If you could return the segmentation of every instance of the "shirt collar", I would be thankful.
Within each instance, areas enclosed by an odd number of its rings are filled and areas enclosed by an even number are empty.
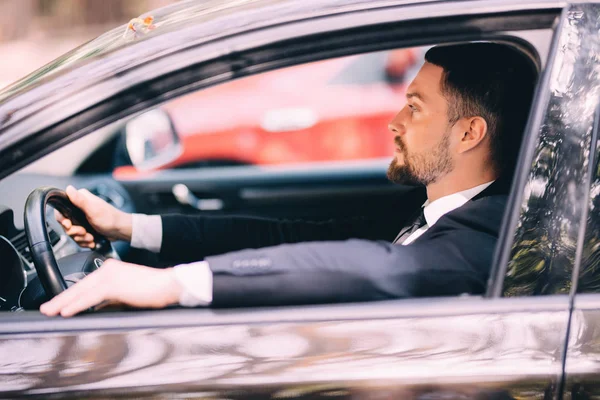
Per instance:
[[[430,227],[436,223],[443,215],[455,209],[460,207],[491,185],[495,181],[491,181],[472,188],[442,197],[430,203],[428,199],[424,204],[424,215],[428,226]]]

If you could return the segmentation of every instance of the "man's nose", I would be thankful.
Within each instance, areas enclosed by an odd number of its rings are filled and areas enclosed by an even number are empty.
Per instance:
[[[395,134],[396,135],[400,135],[404,134],[405,131],[404,126],[399,119],[400,115],[400,113],[399,113],[389,122],[388,126],[388,130]]]

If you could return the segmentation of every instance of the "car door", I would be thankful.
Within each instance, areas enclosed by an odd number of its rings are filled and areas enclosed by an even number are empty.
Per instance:
[[[600,67],[596,57],[598,49],[597,37],[591,34],[589,46],[582,47],[582,53],[586,53],[590,61],[586,64],[578,64],[570,77],[572,81],[579,79],[588,79],[590,87],[590,94],[584,118],[586,124],[593,120],[593,126],[590,130],[589,150],[591,154],[587,172],[579,182],[583,201],[580,213],[572,222],[580,231],[579,239],[576,244],[577,254],[573,283],[570,289],[572,296],[572,311],[567,356],[565,362],[566,381],[564,389],[564,397],[574,399],[588,399],[597,397],[600,392],[600,351],[599,342],[600,292],[598,264],[599,251],[598,247],[600,214],[598,209],[600,180],[600,140],[599,131],[600,109],[597,103],[600,86],[598,71]],[[584,35],[598,26],[597,15],[593,20],[583,15],[576,25],[578,35]],[[580,123],[580,115],[576,120]],[[585,146],[589,146],[586,139]]]
[[[176,310],[97,313],[71,319],[47,319],[32,311],[0,316],[0,389],[2,397],[36,396],[41,397],[182,397],[251,399],[256,398],[337,398],[348,399],[395,398],[560,398],[569,315],[569,287],[576,252],[571,244],[579,239],[578,229],[552,230],[558,221],[581,217],[582,207],[572,210],[563,202],[538,201],[541,174],[569,170],[573,200],[581,199],[579,188],[571,183],[586,175],[585,146],[573,146],[567,131],[548,127],[565,127],[570,121],[555,113],[557,99],[565,100],[566,109],[580,98],[560,96],[560,72],[573,65],[571,55],[581,61],[577,35],[571,34],[571,28],[582,16],[597,16],[596,6],[571,6],[564,11],[538,92],[519,163],[521,167],[513,188],[488,295],[398,300],[363,304],[271,308],[256,310]],[[547,153],[550,139],[561,151],[580,151],[568,163],[545,163],[541,156]],[[544,194],[564,188],[564,180],[541,180]],[[577,138],[591,141],[591,129],[577,126]],[[589,80],[577,80],[577,94],[589,93]],[[541,261],[557,268],[538,268]]]

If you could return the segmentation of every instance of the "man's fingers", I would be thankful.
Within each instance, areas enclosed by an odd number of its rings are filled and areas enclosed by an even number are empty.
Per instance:
[[[77,243],[82,247],[91,248],[95,248],[94,236],[87,232],[87,231],[84,227],[77,225],[72,225],[72,222],[68,219],[63,217],[61,223],[67,234]]]
[[[103,302],[104,298],[103,293],[98,290],[93,290],[85,293],[78,297],[61,309],[60,315],[64,317],[70,317],[78,313],[86,310]]]
[[[65,191],[71,202],[76,206],[80,208],[83,208],[82,199],[82,197],[77,189],[76,189],[71,185],[67,186],[67,187]]]
[[[79,235],[73,236],[73,238],[77,243],[82,244],[88,243],[92,243],[94,242],[94,238],[90,233],[86,233],[83,235]]]
[[[87,214],[88,206],[90,206],[94,203],[89,203],[94,201],[95,196],[90,192],[86,189],[82,189],[76,190],[73,186],[69,185],[66,189],[66,193],[73,204],[79,208],[85,213]]]
[[[63,227],[66,230],[70,229],[72,225],[72,222],[62,214],[62,213],[55,209],[54,214],[56,221],[60,223]]]
[[[157,270],[139,265],[126,263],[112,259],[108,259],[101,268],[97,270],[50,301],[40,306],[40,311],[44,314],[50,316],[62,315],[64,317],[69,317],[92,307],[97,309],[109,304],[124,304],[137,307],[146,307],[157,308],[176,303],[180,296],[182,288],[175,278],[173,270]]]
[[[95,248],[95,243],[93,235],[87,232],[83,227],[78,226],[74,226],[68,230],[67,233],[72,239],[82,247]]]
[[[62,224],[65,219],[65,217],[59,211],[55,209],[54,212],[54,214],[56,221]]]
[[[61,310],[78,296],[80,292],[76,286],[82,281],[72,286],[67,290],[62,292],[49,301],[45,303],[40,306],[40,312],[48,316],[55,316],[60,314]]]
[[[68,219],[64,218],[61,222],[61,223],[65,230],[67,230],[71,228],[72,227],[72,223],[70,219]]]
[[[102,269],[98,269],[89,275],[55,297],[41,306],[39,311],[48,316],[54,316],[61,314],[62,310],[70,304],[76,301],[81,297],[86,297],[93,293],[96,296],[104,296],[106,288],[101,285],[102,279]]]
[[[73,237],[78,236],[83,237],[87,234],[87,230],[83,227],[78,225],[74,225],[66,231],[69,236]]]
[[[96,245],[94,241],[87,241],[80,238],[74,238],[74,240],[79,246],[83,248],[88,248],[93,249],[97,246]]]

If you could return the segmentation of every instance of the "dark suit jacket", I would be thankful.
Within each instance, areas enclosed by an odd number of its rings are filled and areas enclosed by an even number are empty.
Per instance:
[[[213,217],[170,215],[163,215],[163,242],[160,255],[183,261],[196,261],[205,258],[213,272],[213,306],[218,307],[349,302],[425,296],[457,295],[463,293],[479,294],[484,292],[507,197],[508,185],[497,181],[463,206],[444,215],[420,237],[408,246],[390,244],[403,225],[397,226],[383,238],[382,231],[373,228],[379,222],[366,219],[321,222],[287,221],[238,217]],[[245,248],[220,255],[210,255]]]

